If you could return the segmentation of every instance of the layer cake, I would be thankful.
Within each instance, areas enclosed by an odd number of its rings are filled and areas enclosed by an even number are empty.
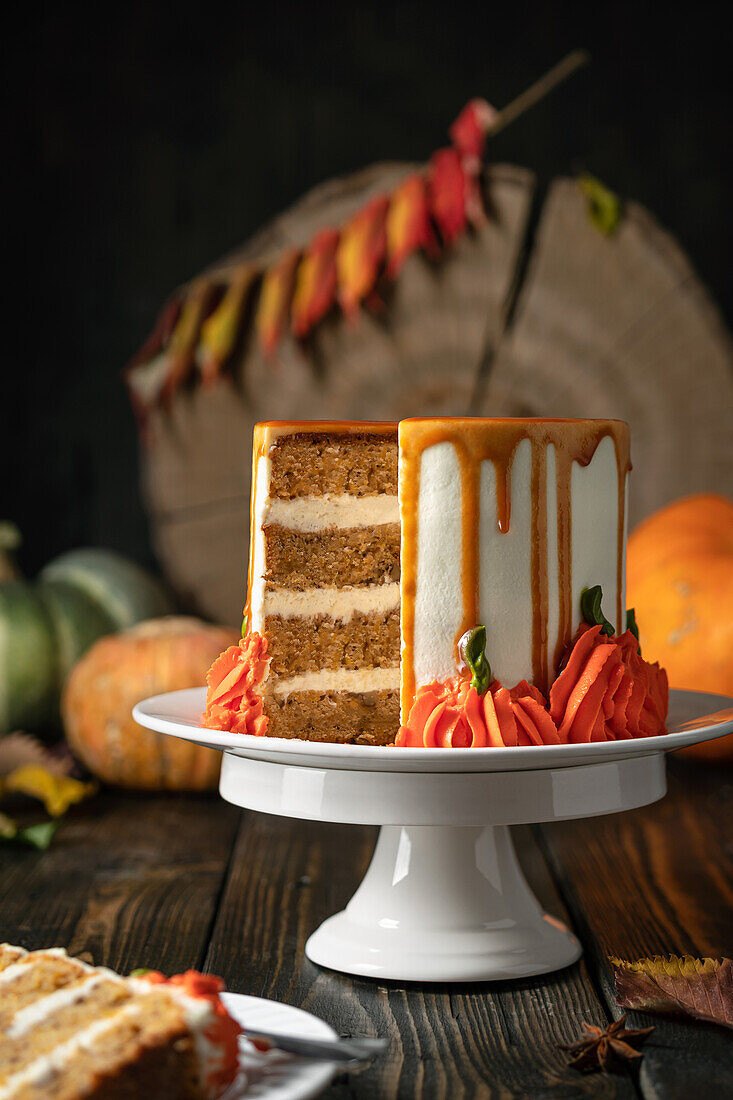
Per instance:
[[[280,737],[375,744],[520,744],[637,735],[663,729],[667,680],[640,660],[637,634],[627,629],[625,577],[629,436],[626,424],[610,420],[421,418],[392,423],[268,423],[255,428],[248,598],[241,645],[225,652],[210,670],[205,722],[213,728]],[[476,681],[477,646],[485,673]],[[464,717],[480,707],[481,721]]]

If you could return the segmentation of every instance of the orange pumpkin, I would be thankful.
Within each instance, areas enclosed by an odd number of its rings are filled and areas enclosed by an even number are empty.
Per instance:
[[[635,608],[645,659],[659,661],[667,670],[671,687],[733,695],[733,504],[722,496],[701,494],[675,501],[641,523],[629,538],[627,566],[627,605]],[[733,735],[684,750],[687,756],[718,761],[733,761]]]
[[[90,771],[108,783],[134,789],[190,791],[214,789],[219,781],[220,753],[142,728],[133,721],[130,709],[142,698],[159,693],[204,685],[207,669],[224,648],[238,640],[233,629],[209,625],[192,618],[168,617],[146,621],[128,630],[102,638],[76,664],[67,680],[62,699],[62,715],[69,745]]]

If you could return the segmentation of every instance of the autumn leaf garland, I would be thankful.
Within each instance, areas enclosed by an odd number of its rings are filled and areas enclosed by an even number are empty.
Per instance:
[[[178,388],[197,371],[203,384],[215,383],[235,349],[250,295],[254,297],[254,323],[258,343],[264,355],[271,361],[287,332],[302,342],[335,306],[353,320],[361,306],[374,307],[380,303],[375,291],[379,278],[396,279],[408,257],[419,250],[434,260],[472,226],[479,226],[486,218],[479,178],[487,134],[497,112],[483,99],[470,101],[449,129],[451,145],[434,153],[425,170],[408,176],[391,193],[374,196],[342,226],[322,228],[304,248],[291,248],[263,270],[250,263],[239,265],[223,280],[198,279],[167,303],[149,339],[125,371],[125,378],[141,427],[151,406],[168,406]]]

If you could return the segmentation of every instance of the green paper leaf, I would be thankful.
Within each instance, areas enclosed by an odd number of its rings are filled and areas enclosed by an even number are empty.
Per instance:
[[[632,633],[638,643],[640,643],[639,631],[635,616],[635,609],[631,608],[626,610],[626,629]],[[638,653],[641,656],[641,648],[639,644]]]
[[[481,624],[473,629],[466,632],[462,637],[459,644],[459,650],[461,657],[472,673],[471,684],[476,690],[479,695],[483,695],[487,689],[492,679],[490,666],[485,655],[487,637],[485,627]]]
[[[602,632],[609,636],[613,636],[615,632],[613,626],[605,617],[602,610],[602,589],[600,585],[587,587],[582,590],[580,600],[581,615],[584,621],[592,626],[598,625],[602,627]]]
[[[597,179],[588,173],[583,173],[578,180],[578,186],[588,201],[588,216],[597,229],[606,236],[611,236],[617,229],[621,216],[621,202],[618,196]]]
[[[242,621],[241,630],[241,636],[243,639],[246,635],[247,629],[247,618],[248,617],[244,616]]]

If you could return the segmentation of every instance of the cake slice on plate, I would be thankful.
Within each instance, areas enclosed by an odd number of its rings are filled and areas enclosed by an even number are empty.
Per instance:
[[[167,980],[158,972],[143,972],[141,977],[123,978],[109,969],[93,967],[58,948],[31,952],[4,943],[0,947],[0,1100],[127,1100],[143,1096],[192,1100],[216,1100],[237,1076],[239,1025],[230,1017],[218,996],[224,984],[217,978],[191,971]]]

